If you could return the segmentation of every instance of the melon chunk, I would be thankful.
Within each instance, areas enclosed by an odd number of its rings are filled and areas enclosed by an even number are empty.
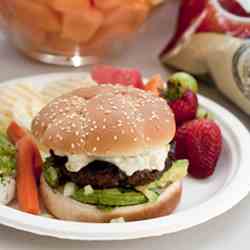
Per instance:
[[[56,32],[60,31],[61,26],[59,16],[49,8],[47,6],[39,4],[33,1],[27,0],[9,0],[13,5],[14,9],[13,9],[17,19],[21,22],[26,24],[29,28],[34,26],[42,29],[45,31],[52,32]]]
[[[145,20],[149,13],[150,9],[149,5],[146,2],[142,1],[129,1],[127,0],[126,4],[123,5],[118,8],[113,10],[107,14],[105,18],[104,25],[107,26],[112,26],[118,24],[126,24],[131,25],[131,26],[136,28],[140,26]]]
[[[32,0],[35,2],[43,5],[50,6],[50,4],[51,4],[53,0]]]
[[[124,2],[124,0],[94,0],[94,3],[95,7],[99,8],[101,10],[106,11],[111,10],[115,8],[120,7]]]
[[[96,32],[102,24],[104,18],[101,12],[93,8],[88,8],[87,10],[70,13],[64,13],[63,17],[62,38],[66,38],[76,42],[87,42],[94,36]]]
[[[64,55],[72,55],[77,48],[77,44],[74,42],[68,39],[66,39],[61,37],[60,34],[54,33],[50,33],[47,37],[47,46],[46,46],[48,50],[53,52],[60,53]]]
[[[131,26],[124,24],[119,24],[111,26],[108,27],[104,27],[100,28],[96,34],[90,42],[93,46],[98,47],[107,46],[108,44],[117,43],[122,40],[125,40],[129,38],[134,31]]]
[[[7,8],[7,3],[5,1],[1,0],[0,1],[0,25],[2,21],[3,21],[7,22],[10,16],[10,12]]]
[[[13,18],[9,20],[9,26],[11,30],[19,35],[24,41],[27,47],[28,46],[34,48],[42,48],[45,43],[46,39],[46,32],[40,28],[33,26],[30,27],[23,23]]]
[[[127,25],[119,25],[119,24],[114,26],[108,27],[101,27],[97,32],[93,38],[87,43],[82,43],[81,46],[81,52],[85,55],[94,55],[101,56],[115,52],[115,48],[116,48],[122,45],[122,44],[125,40],[129,39],[134,30],[129,26]]]
[[[65,12],[80,11],[82,8],[82,11],[85,11],[85,9],[90,7],[90,1],[88,0],[51,0],[50,6],[54,9],[61,12]],[[44,1],[46,0],[42,0]]]

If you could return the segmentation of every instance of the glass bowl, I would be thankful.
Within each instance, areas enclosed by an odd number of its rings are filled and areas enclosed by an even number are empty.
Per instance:
[[[15,46],[27,55],[33,58],[46,63],[78,66],[93,63],[105,56],[109,56],[118,52],[132,35],[139,29],[152,10],[155,4],[161,1],[149,0],[0,0],[0,14],[5,23],[7,33]]]

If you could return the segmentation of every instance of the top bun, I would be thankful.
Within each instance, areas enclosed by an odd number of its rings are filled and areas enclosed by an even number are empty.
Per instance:
[[[141,153],[146,149],[160,147],[170,142],[174,137],[176,128],[174,116],[171,110],[164,99],[155,96],[150,93],[134,88],[107,84],[77,89],[70,93],[57,98],[44,107],[34,119],[32,123],[32,131],[35,138],[48,148],[66,154],[88,154],[98,156],[126,156],[135,155]]]

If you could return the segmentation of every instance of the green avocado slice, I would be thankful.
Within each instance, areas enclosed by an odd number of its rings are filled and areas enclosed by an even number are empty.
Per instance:
[[[95,190],[90,194],[86,194],[84,188],[78,190],[73,194],[72,198],[80,202],[84,203],[97,205],[112,206],[127,206],[141,204],[147,202],[147,198],[141,193],[136,191],[130,190],[126,190],[115,188],[111,189],[99,190]]]
[[[189,163],[188,160],[177,160],[179,161],[175,161],[170,169],[164,173],[160,179],[155,182],[157,183],[155,183],[158,188],[163,188],[169,184],[169,183],[173,183],[180,180],[186,176],[187,174],[188,167]]]
[[[153,182],[149,184],[148,185],[135,187],[136,190],[141,192],[142,193],[147,197],[150,202],[152,202],[156,201],[159,195],[158,190],[164,188],[170,184],[182,179],[183,178],[187,175],[187,171],[189,163],[188,160],[178,160],[173,163],[170,169],[169,169],[162,175],[160,179]]]

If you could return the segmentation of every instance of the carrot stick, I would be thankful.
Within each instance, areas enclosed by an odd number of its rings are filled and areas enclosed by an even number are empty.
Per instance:
[[[38,181],[40,180],[41,172],[42,174],[43,161],[38,147],[36,143],[32,140],[32,144],[33,160],[33,168],[36,179]]]
[[[17,185],[17,198],[20,209],[25,212],[35,214],[39,214],[40,212],[39,200],[38,195],[38,191],[34,174],[33,169],[33,144],[32,140],[29,136],[25,136],[17,142],[17,153],[16,157],[17,163],[17,175],[16,179]]]
[[[152,77],[149,81],[144,87],[144,90],[151,92],[157,96],[160,96],[160,90],[163,89],[164,89],[164,81],[162,80],[160,75],[156,75]]]
[[[25,130],[14,121],[12,121],[9,126],[7,130],[7,134],[10,140],[14,145],[22,138],[28,134]],[[35,142],[31,139],[32,141],[33,146],[32,149],[33,151],[34,171],[37,181],[41,180],[40,179],[40,176],[42,171],[42,167],[43,163],[41,155],[39,150],[38,147]]]
[[[7,130],[7,134],[11,143],[15,145],[21,138],[27,134],[25,130],[21,127],[14,121],[12,121],[9,126]]]

